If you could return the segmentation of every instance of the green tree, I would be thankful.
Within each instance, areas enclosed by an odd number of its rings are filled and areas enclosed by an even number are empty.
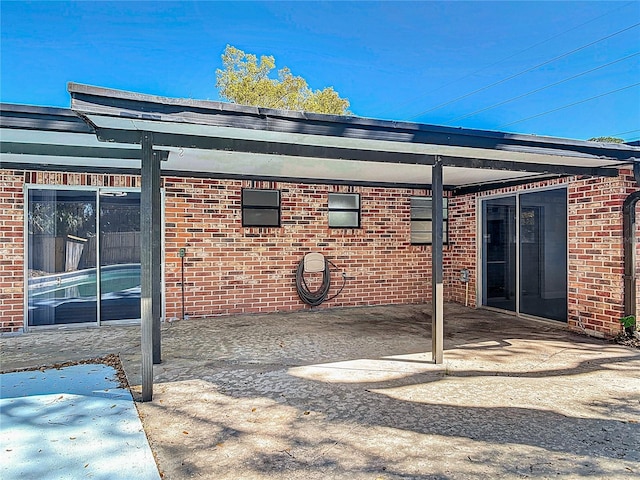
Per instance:
[[[33,234],[38,234],[60,236],[72,235],[87,238],[95,234],[94,228],[95,222],[95,208],[93,203],[80,201],[74,202],[60,202],[54,203],[50,201],[33,201],[28,216],[28,224],[29,232]]]
[[[620,138],[607,136],[604,136],[600,137],[594,137],[587,140],[590,141],[605,143],[624,143],[624,140]]]
[[[344,115],[350,114],[348,108],[350,104],[348,100],[341,97],[331,86],[321,90],[312,91],[303,77],[293,75],[289,69],[285,67],[277,71],[277,79],[269,76],[275,68],[275,61],[273,56],[261,56],[259,62],[256,55],[246,53],[228,44],[222,56],[223,69],[216,69],[216,85],[222,98],[237,104],[289,110]]]

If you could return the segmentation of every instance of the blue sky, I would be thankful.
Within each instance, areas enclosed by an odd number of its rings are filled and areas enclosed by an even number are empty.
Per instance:
[[[68,81],[172,97],[219,100],[214,77],[227,43],[251,53],[273,55],[278,68],[288,66],[295,75],[303,76],[314,90],[332,86],[351,102],[351,111],[358,116],[583,139],[595,136],[615,135],[629,141],[640,137],[640,1],[540,2],[203,2],[17,2],[1,0],[1,47],[0,96],[1,102],[68,107],[70,102],[66,87]]]

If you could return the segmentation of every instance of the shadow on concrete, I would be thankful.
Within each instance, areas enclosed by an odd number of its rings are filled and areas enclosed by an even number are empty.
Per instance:
[[[277,315],[260,315],[188,320],[163,325],[163,363],[155,367],[154,402],[138,404],[147,433],[166,479],[200,476],[204,478],[373,479],[525,478],[536,477],[634,478],[640,470],[640,424],[640,351],[566,332],[558,325],[529,321],[506,315],[447,304],[445,312],[445,364],[431,364],[429,306],[416,305],[325,310]],[[74,354],[93,343],[120,353],[131,385],[140,383],[139,329],[124,332],[113,327],[89,333],[64,332],[65,341],[75,341]],[[11,355],[30,348],[27,340],[12,340]],[[54,336],[45,338],[51,347],[62,341]]]
[[[256,450],[236,464],[217,463],[219,478],[231,478],[240,463],[249,475],[295,478],[375,478],[424,478],[573,476],[597,478],[631,477],[638,472],[640,428],[634,419],[640,418],[639,352],[504,315],[490,322],[482,311],[482,321],[457,322],[446,338],[445,365],[435,366],[430,362],[428,317],[416,306],[410,315],[383,315],[367,312],[356,319],[337,319],[318,313],[306,317],[281,316],[275,325],[270,318],[248,318],[218,326],[198,325],[198,337],[206,339],[182,349],[180,330],[165,336],[166,362],[158,368],[159,403],[143,405],[154,416],[170,402],[166,411],[202,424],[213,440],[192,448],[221,453],[220,443],[242,445],[246,449],[265,435],[285,449],[264,451]],[[168,399],[193,382],[214,396],[199,409],[173,403]],[[239,429],[237,416],[250,415],[248,405],[267,403],[271,412],[263,421],[267,432],[255,431],[251,424]],[[176,472],[204,474],[198,454],[178,447],[166,456],[185,456],[195,460]],[[608,386],[611,381],[628,383],[615,397],[609,395]]]

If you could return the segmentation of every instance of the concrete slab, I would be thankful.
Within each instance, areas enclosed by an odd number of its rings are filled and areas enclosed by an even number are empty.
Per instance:
[[[637,479],[640,472],[640,350],[570,333],[557,323],[535,321],[449,303],[445,307],[445,364],[431,364],[430,305],[370,307],[186,320],[163,325],[163,362],[155,367],[154,402],[138,404],[141,418],[164,480],[195,478],[218,480],[347,480],[518,479]],[[49,331],[0,339],[2,369],[118,353],[135,391],[140,380],[140,327],[111,327],[99,329]]]
[[[34,479],[131,479],[160,480],[159,474],[129,390],[120,387],[115,368],[102,364],[87,364],[68,367],[0,374],[0,476],[3,480]]]

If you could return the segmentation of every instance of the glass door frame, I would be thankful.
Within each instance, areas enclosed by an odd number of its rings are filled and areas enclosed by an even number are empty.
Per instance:
[[[516,247],[518,243],[517,206],[517,201],[514,195],[489,196],[480,205],[481,211],[480,216],[481,220],[480,231],[478,235],[479,243],[479,256],[481,268],[478,273],[483,276],[478,278],[483,287],[478,298],[479,304],[485,307],[513,313],[517,313],[518,301],[518,281],[517,261],[518,251]],[[506,207],[513,210],[513,217],[503,218],[505,222],[505,244],[503,248],[504,261],[489,258],[490,254],[488,245],[485,245],[488,235],[496,235],[488,232],[488,207],[487,203],[493,201],[504,201],[490,206],[495,207]],[[504,290],[504,296],[501,300],[512,299],[513,308],[502,307],[489,304],[490,284],[489,280],[490,272],[489,262],[494,261],[503,264],[502,274]],[[502,238],[498,234],[498,239]]]
[[[476,249],[477,253],[476,266],[476,307],[492,310],[515,315],[519,317],[536,319],[556,323],[566,323],[555,320],[520,312],[521,283],[520,279],[521,271],[520,219],[521,195],[552,190],[565,190],[567,199],[566,218],[567,239],[566,250],[567,268],[565,281],[568,287],[569,277],[569,205],[568,184],[561,184],[504,193],[477,197],[476,204]],[[516,260],[515,271],[516,305],[515,312],[494,307],[483,305],[484,284],[483,280],[484,270],[484,258],[486,254],[483,247],[483,233],[484,221],[483,202],[494,199],[514,197],[516,201],[515,208],[516,215],[515,224]],[[567,303],[569,289],[567,288]]]
[[[23,235],[24,247],[23,270],[23,319],[23,331],[28,332],[34,330],[68,328],[83,328],[105,325],[139,324],[140,319],[115,320],[101,321],[101,284],[100,265],[101,261],[100,252],[100,192],[125,192],[140,193],[142,189],[134,187],[114,187],[52,184],[40,184],[26,183],[23,188],[24,200],[24,212]],[[29,325],[29,255],[31,254],[29,246],[29,214],[31,206],[29,200],[29,190],[76,191],[92,192],[96,198],[96,314],[96,321],[47,325]],[[162,234],[163,256],[161,260],[162,264],[162,280],[161,284],[162,298],[162,305],[161,310],[163,319],[165,310],[164,265],[165,261],[164,254],[164,190],[162,190],[162,224],[161,228]]]

